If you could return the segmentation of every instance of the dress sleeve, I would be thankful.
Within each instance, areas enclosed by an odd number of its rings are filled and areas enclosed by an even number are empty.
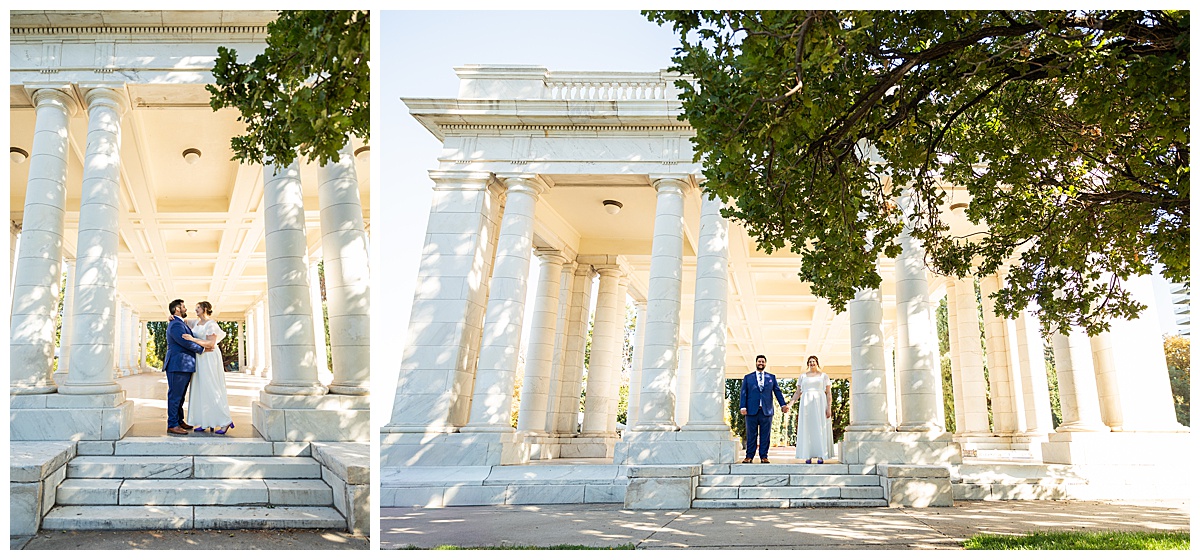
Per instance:
[[[822,374],[823,378],[824,386],[827,387],[831,387],[832,383],[831,378],[826,374]]]
[[[210,332],[207,334],[215,334],[216,336],[215,342],[220,343],[226,336],[225,331],[219,326],[214,319],[209,327]]]

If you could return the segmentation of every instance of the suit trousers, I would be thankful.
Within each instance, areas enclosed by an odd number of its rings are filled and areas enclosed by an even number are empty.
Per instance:
[[[752,459],[757,451],[761,459],[767,459],[771,435],[771,427],[773,415],[767,415],[760,410],[759,414],[749,414],[745,415],[746,437],[746,459]]]
[[[168,384],[167,405],[167,424],[168,428],[177,427],[183,419],[183,400],[193,374],[190,372],[167,372],[166,375]]]

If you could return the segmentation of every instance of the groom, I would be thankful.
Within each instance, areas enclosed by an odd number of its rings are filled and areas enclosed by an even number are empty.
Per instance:
[[[745,415],[746,437],[746,457],[742,463],[752,463],[756,449],[760,456],[760,463],[769,463],[768,454],[770,443],[772,417],[774,413],[772,395],[779,401],[782,411],[786,414],[789,408],[776,381],[775,376],[765,371],[766,359],[765,355],[757,355],[756,360],[756,371],[748,374],[744,377],[740,393],[740,414]]]
[[[183,319],[186,318],[186,307],[182,299],[175,299],[169,305],[169,310],[172,316],[167,327],[167,351],[163,369],[166,374],[168,383],[167,408],[167,435],[187,435],[192,427],[183,421],[182,402],[196,368],[196,355],[203,352],[204,348],[197,343],[183,339],[183,334],[192,335],[192,331]]]

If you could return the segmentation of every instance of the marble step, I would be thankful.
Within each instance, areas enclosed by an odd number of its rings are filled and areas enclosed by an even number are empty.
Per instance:
[[[880,486],[791,486],[769,487],[701,487],[696,488],[696,499],[833,499],[837,498],[846,499],[883,499],[885,490]]]
[[[68,478],[109,478],[120,479],[173,478],[236,478],[257,479],[286,478],[321,478],[321,465],[310,457],[232,457],[184,456],[78,456],[68,464]]]
[[[211,456],[276,456],[275,443],[255,438],[240,438],[212,437],[200,434],[186,436],[128,437],[115,442],[111,455],[122,456],[166,456],[170,455]]]
[[[54,507],[43,519],[42,530],[144,530],[167,529],[346,529],[346,519],[332,507],[203,506],[60,506]]]
[[[703,465],[702,470],[702,475],[834,475],[838,474],[859,475],[871,475],[876,474],[875,465],[833,463],[829,464],[779,463],[762,464],[758,463],[748,464],[735,463],[727,464]]]
[[[880,486],[880,477],[876,475],[837,474],[757,474],[701,475],[699,485],[703,487],[724,486],[763,486],[767,487],[790,486]]]
[[[333,504],[333,490],[321,480],[195,479],[172,480],[164,479],[121,480],[117,479],[67,479],[57,488],[56,503],[63,505],[124,506],[151,505],[176,506],[257,505],[263,504],[296,506],[329,506]]]
[[[692,501],[692,507],[698,509],[771,509],[817,507],[841,507],[845,508],[888,507],[888,501],[881,499],[838,499],[830,498],[828,499],[697,499]]]

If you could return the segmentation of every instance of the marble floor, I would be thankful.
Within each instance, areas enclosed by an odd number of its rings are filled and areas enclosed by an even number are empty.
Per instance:
[[[159,371],[120,378],[116,380],[126,392],[126,398],[135,403],[133,424],[126,436],[160,436],[165,434],[166,424],[166,405],[167,383],[165,375]],[[236,427],[223,436],[216,435],[210,432],[192,434],[187,437],[227,437],[248,438],[257,437],[251,418],[252,403],[257,400],[261,389],[267,384],[268,379],[236,373],[226,372],[226,380],[231,416]],[[184,407],[186,418],[187,404],[185,399]]]

